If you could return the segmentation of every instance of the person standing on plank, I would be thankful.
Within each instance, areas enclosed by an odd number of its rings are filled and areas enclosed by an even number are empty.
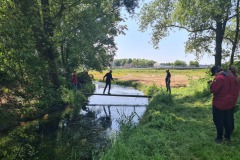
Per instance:
[[[104,81],[106,77],[106,82],[105,80],[106,84],[103,92],[104,95],[105,93],[105,91],[108,85],[109,88],[108,89],[108,94],[112,94],[110,93],[111,87],[111,80],[115,81],[114,80],[112,77],[112,71],[111,69],[108,73],[107,72],[103,78],[103,82]]]

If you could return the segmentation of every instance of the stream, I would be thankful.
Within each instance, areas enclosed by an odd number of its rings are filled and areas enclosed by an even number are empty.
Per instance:
[[[41,119],[30,122],[23,123],[19,126],[0,134],[1,139],[0,148],[0,159],[6,160],[13,159],[42,159],[46,160],[49,159],[53,160],[78,159],[99,159],[99,154],[103,151],[110,147],[112,142],[120,131],[122,125],[130,123],[136,125],[139,121],[146,109],[146,105],[148,105],[148,98],[132,97],[123,97],[96,95],[90,96],[88,105],[80,107],[77,107],[72,110],[70,108],[66,108],[66,110],[46,115]],[[143,93],[131,87],[125,87],[117,85],[112,85],[111,94],[126,95],[143,95]],[[100,82],[95,82],[96,88],[95,93],[102,94],[105,84]]]

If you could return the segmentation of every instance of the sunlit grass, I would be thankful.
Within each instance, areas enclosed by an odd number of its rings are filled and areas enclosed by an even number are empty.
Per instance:
[[[113,73],[112,71],[113,77],[116,77],[120,78],[126,76],[150,76],[165,76],[166,74],[166,70],[164,69],[113,69]],[[184,75],[190,77],[198,77],[198,78],[206,76],[206,74],[208,70],[206,69],[188,69],[184,70],[176,69],[170,69],[171,74],[176,76],[181,75],[179,76]],[[89,70],[89,74],[92,74],[96,80],[102,80],[103,76],[109,71],[107,70],[102,71],[104,72],[90,71]]]
[[[212,115],[211,104],[212,96],[209,92],[209,87],[206,82],[208,78],[191,82],[189,87],[173,88],[171,98],[161,89],[156,92],[151,100],[147,110],[141,120],[140,124],[134,129],[128,137],[121,137],[105,155],[101,159],[115,159],[119,157],[122,159],[154,159],[179,160],[204,159],[208,160],[213,159],[239,159],[240,155],[239,148],[240,143],[239,139],[240,125],[239,126],[240,113],[236,111],[235,118],[235,122],[236,128],[232,136],[232,142],[228,143],[224,140],[222,144],[215,143],[216,130],[212,120]],[[155,89],[153,87],[148,89]]]

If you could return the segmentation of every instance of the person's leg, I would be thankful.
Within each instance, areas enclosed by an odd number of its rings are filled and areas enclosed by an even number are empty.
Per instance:
[[[225,110],[224,113],[224,122],[225,134],[224,136],[226,140],[230,140],[231,134],[233,130],[232,121],[232,109],[228,109],[230,110]]]
[[[171,93],[170,82],[169,81],[168,86],[169,90],[168,88],[169,92],[170,93]]]
[[[75,83],[72,83],[73,91],[76,91],[77,89],[77,87]]]
[[[111,83],[107,84],[109,85],[108,94],[110,94],[111,87]]]
[[[170,82],[167,82],[166,84],[167,92],[171,93],[170,84]]]
[[[235,126],[234,121],[234,116],[235,108],[236,107],[232,108],[230,113],[231,125],[231,134],[234,130]]]
[[[108,83],[106,83],[105,86],[103,93],[104,95],[105,93],[105,91],[108,85]]]
[[[223,115],[223,111],[220,110],[213,106],[213,111],[212,109],[213,115],[213,121],[216,127],[217,133],[216,141],[218,142],[218,143],[222,141],[223,133],[224,122],[223,118],[224,119]]]

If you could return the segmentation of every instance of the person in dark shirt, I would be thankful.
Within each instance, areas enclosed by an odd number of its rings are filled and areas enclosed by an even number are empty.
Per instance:
[[[104,95],[105,93],[105,91],[108,85],[109,89],[108,87],[108,94],[110,94],[111,84],[111,80],[115,81],[114,80],[112,77],[112,71],[111,69],[108,73],[107,72],[103,78],[103,82],[104,81],[106,77],[106,82],[105,80],[106,84],[103,92]]]
[[[167,69],[166,72],[167,73],[165,79],[166,86],[167,90],[167,92],[171,93],[170,83],[171,81],[170,82],[171,76],[169,69]]]

